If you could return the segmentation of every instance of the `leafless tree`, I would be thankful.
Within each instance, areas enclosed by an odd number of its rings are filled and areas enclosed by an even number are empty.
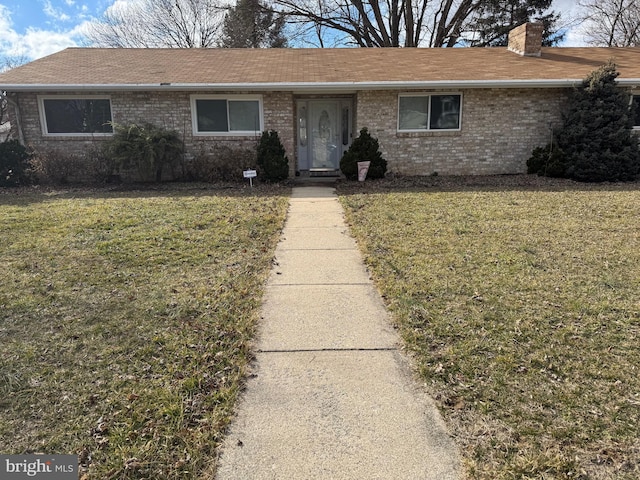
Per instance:
[[[636,0],[585,0],[579,4],[584,9],[583,30],[590,44],[600,46],[617,47],[640,46],[640,2]]]
[[[313,24],[320,39],[320,43],[324,43],[323,39],[332,35],[346,38],[345,42],[362,47],[393,47],[406,46],[451,47],[458,43],[467,23],[482,3],[482,0],[273,0],[276,7],[289,16],[290,21]]]
[[[9,114],[8,110],[9,106],[7,95],[5,91],[0,90],[0,142],[7,140],[11,132],[11,126],[9,122]],[[28,60],[25,54],[19,54],[17,55],[0,57],[0,73],[27,63]]]
[[[30,60],[25,53],[18,53],[20,54],[9,55],[5,55],[0,57],[0,73],[22,65],[28,62]]]
[[[327,48],[343,46],[347,41],[345,40],[346,34],[334,31],[329,35],[330,28],[317,22],[314,22],[305,17],[297,15],[287,15],[288,38],[291,45],[300,46],[310,46],[316,48]],[[315,12],[318,16],[323,18],[327,16],[327,12],[325,12],[325,0],[310,0],[310,2],[315,4]],[[291,11],[281,5],[275,5],[274,10],[284,13]]]
[[[144,48],[164,47],[169,48],[191,48],[215,46],[224,17],[225,7],[219,5],[216,0],[138,0],[124,4],[116,4],[107,10],[101,19],[92,23],[88,28],[86,36],[92,45],[105,47]]]

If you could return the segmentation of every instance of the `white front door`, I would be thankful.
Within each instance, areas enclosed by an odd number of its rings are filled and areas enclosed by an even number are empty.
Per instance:
[[[318,99],[298,101],[298,162],[300,170],[319,171],[339,171],[339,161],[351,142],[351,101],[335,99]]]

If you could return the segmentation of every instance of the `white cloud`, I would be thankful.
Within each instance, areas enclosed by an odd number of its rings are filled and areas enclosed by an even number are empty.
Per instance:
[[[571,28],[567,33],[563,42],[562,46],[569,47],[581,47],[588,46],[587,40],[585,36],[583,31],[579,28]]]
[[[20,36],[13,28],[13,24],[11,18],[11,13],[7,7],[0,4],[0,29],[3,33],[0,37],[0,49],[5,56],[15,56],[19,54],[16,50],[15,46],[19,43]]]
[[[569,47],[585,46],[587,44],[583,34],[580,30],[580,19],[583,9],[576,0],[554,0],[552,4],[551,8],[561,14],[560,23],[561,29],[566,31],[565,39],[560,46]]]
[[[78,45],[74,39],[76,29],[66,32],[55,32],[29,28],[21,40],[22,47],[30,58],[34,59],[46,56],[69,47],[73,47]]]
[[[0,58],[5,57],[16,57],[23,58],[30,61],[51,54],[69,47],[78,46],[79,42],[82,37],[82,32],[83,24],[68,30],[62,31],[52,31],[35,28],[28,28],[24,34],[19,33],[15,30],[11,16],[11,11],[5,6],[0,4],[0,29],[3,33],[0,37]]]
[[[44,13],[55,20],[65,22],[71,20],[71,17],[67,14],[58,9],[55,8],[50,0],[45,0],[43,10]]]
[[[105,14],[111,11],[118,12],[125,12],[133,8],[138,7],[138,8],[142,6],[141,0],[116,0],[106,9]]]

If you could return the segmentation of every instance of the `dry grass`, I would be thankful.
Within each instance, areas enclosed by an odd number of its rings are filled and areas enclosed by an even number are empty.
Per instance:
[[[285,216],[288,189],[212,189],[207,187],[175,186],[153,191],[1,192],[0,199],[0,256],[4,265],[0,285],[0,452],[16,454],[36,452],[78,454],[86,478],[115,479],[144,478],[199,478],[214,471],[216,449],[228,422],[248,361],[264,283]]]
[[[370,182],[365,185],[342,184],[339,188],[348,219],[410,351],[415,355],[421,377],[439,404],[463,452],[467,479],[640,479],[640,227],[640,189],[638,184],[592,186],[523,176],[488,179],[440,178]]]

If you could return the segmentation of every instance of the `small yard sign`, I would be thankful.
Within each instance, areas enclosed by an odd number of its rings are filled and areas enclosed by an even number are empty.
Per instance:
[[[357,162],[358,172],[358,181],[362,182],[365,181],[370,165],[371,161],[365,161],[361,162]]]
[[[251,187],[253,186],[252,179],[257,177],[257,171],[255,170],[244,170],[243,173],[244,178],[249,178]]]

